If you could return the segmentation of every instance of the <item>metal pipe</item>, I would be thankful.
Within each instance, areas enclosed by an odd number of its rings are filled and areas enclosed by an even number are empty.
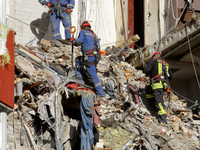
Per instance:
[[[160,21],[160,0],[156,0],[158,1],[158,9],[157,13],[158,21],[157,19],[158,31],[158,35],[159,39],[157,47],[157,50],[155,51],[161,51],[159,50],[161,39],[161,34]]]
[[[56,89],[55,102],[55,133],[56,149],[59,150],[63,150],[63,148],[61,138],[61,128],[60,130],[61,126],[61,122],[59,122],[59,119],[61,119],[61,109],[59,105],[58,107],[58,104],[61,99],[60,99],[61,97],[59,93],[58,88]]]
[[[127,40],[126,35],[125,26],[124,22],[124,18],[123,5],[122,0],[120,0],[121,4],[121,8],[122,18],[122,22],[123,28],[124,38],[125,42]]]

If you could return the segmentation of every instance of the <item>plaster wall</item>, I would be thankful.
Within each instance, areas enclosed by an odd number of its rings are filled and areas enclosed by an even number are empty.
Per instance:
[[[165,1],[159,1],[158,3],[158,0],[145,0],[144,3],[144,28],[145,32],[144,39],[144,45],[151,45],[155,43],[155,41],[159,41],[160,36],[161,38],[165,31],[165,26],[164,22],[165,16]],[[160,16],[158,19],[158,11]]]

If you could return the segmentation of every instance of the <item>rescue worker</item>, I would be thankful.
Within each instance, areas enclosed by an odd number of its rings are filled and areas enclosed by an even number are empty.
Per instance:
[[[91,25],[86,21],[84,21],[81,26],[81,30],[79,34],[79,36],[76,40],[73,38],[70,39],[70,42],[72,42],[72,44],[76,46],[80,46],[81,44],[81,50],[83,55],[81,57],[77,57],[76,60],[76,69],[78,77],[84,78],[86,75],[86,73],[88,77],[91,78],[96,93],[98,97],[104,97],[105,95],[105,93],[103,89],[99,79],[96,73],[96,66],[98,63],[101,57],[100,48],[99,40],[100,42],[100,40],[96,35],[91,29]],[[84,68],[85,66],[86,70],[85,72]]]
[[[69,29],[71,26],[71,15],[72,9],[73,9],[75,4],[75,0],[37,0],[43,5],[47,5],[45,6],[49,7],[50,21],[52,27],[53,33],[53,38],[54,40],[59,39],[61,39],[60,28],[60,22],[61,20],[65,29],[65,39],[70,40],[71,36],[70,30]]]
[[[167,123],[166,107],[164,104],[163,97],[163,93],[168,87],[168,79],[172,80],[172,74],[168,64],[165,60],[161,58],[162,54],[158,52],[154,52],[152,56],[152,60],[148,63],[144,69],[144,73],[147,75],[150,75],[150,77],[152,81],[151,86],[155,100],[155,104],[157,109],[158,109],[158,122],[161,123]],[[151,96],[149,95],[150,97],[148,98],[152,98],[152,94]]]

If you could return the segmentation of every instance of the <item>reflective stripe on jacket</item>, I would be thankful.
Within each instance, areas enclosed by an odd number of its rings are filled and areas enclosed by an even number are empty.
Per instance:
[[[158,82],[153,82],[151,85],[151,86],[153,90],[158,89],[164,89],[162,88],[167,89],[168,87],[168,86],[166,82],[162,82],[161,80]]]
[[[150,74],[150,78],[151,77],[153,82],[152,82],[151,86],[153,90],[158,89],[164,89],[162,88],[166,89],[167,87],[167,83],[166,85],[165,78],[167,78],[163,75],[165,75],[165,67],[167,72],[169,70],[169,66],[165,61],[160,58],[156,58],[158,59],[152,59],[147,65],[144,69],[144,73],[148,74],[146,75]]]
[[[149,99],[154,98],[154,95],[152,94],[146,94],[146,98]]]

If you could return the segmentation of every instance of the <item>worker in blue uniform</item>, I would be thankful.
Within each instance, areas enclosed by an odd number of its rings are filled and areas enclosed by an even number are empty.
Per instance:
[[[81,26],[81,30],[77,39],[71,38],[70,41],[71,42],[76,46],[80,46],[81,44],[81,50],[83,55],[81,57],[77,57],[76,60],[76,65],[77,75],[78,73],[79,77],[83,77],[85,74],[84,66],[86,68],[86,72],[89,77],[92,81],[95,89],[95,91],[98,97],[104,97],[105,95],[105,93],[103,89],[99,79],[96,73],[96,65],[97,65],[99,61],[101,56],[100,49],[99,40],[100,40],[96,35],[91,29],[91,25],[86,21],[84,21]]]
[[[59,39],[61,39],[60,28],[60,22],[61,20],[65,29],[65,39],[70,40],[71,36],[70,30],[69,29],[71,26],[71,15],[72,9],[73,9],[75,4],[75,0],[37,0],[43,5],[47,5],[45,6],[49,7],[50,21],[52,27],[53,33],[53,38],[54,40]]]
[[[149,95],[151,94],[147,93],[148,94],[147,98],[150,99],[154,97],[156,105],[155,105],[158,110],[158,122],[161,123],[167,123],[167,116],[166,107],[163,100],[163,92],[166,91],[169,85],[168,84],[168,79],[172,80],[172,74],[169,65],[161,56],[162,56],[160,52],[154,52],[152,56],[152,60],[148,63],[144,69],[144,72],[145,74],[150,76],[151,80],[152,81],[151,86],[153,93],[153,94]]]

